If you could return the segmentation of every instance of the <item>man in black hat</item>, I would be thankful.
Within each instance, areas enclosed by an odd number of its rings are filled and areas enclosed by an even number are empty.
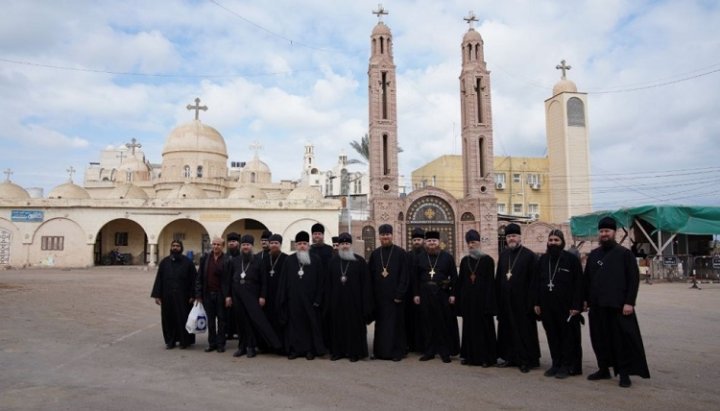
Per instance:
[[[459,354],[459,331],[456,317],[450,308],[455,301],[452,291],[457,279],[457,270],[453,256],[440,248],[440,233],[436,231],[427,231],[425,237],[426,251],[418,255],[414,260],[415,280],[414,301],[419,307],[423,320],[422,327],[425,346],[420,361],[427,361],[439,354],[443,362],[447,363],[451,362],[451,355]]]
[[[589,375],[587,380],[611,379],[609,367],[613,367],[615,375],[620,375],[619,386],[624,387],[631,387],[630,375],[637,375],[646,378],[650,377],[642,339],[635,311],[636,300],[639,287],[639,268],[632,252],[615,241],[616,221],[610,217],[603,217],[598,224],[600,246],[592,251],[588,257],[585,268],[585,298],[589,313],[590,337],[597,360],[599,370]]]
[[[339,237],[337,236],[332,236],[331,239],[332,243],[333,253],[334,255],[338,253],[337,252],[339,244]]]
[[[225,257],[224,278],[225,282],[230,280],[227,275],[232,259],[241,258],[240,247],[240,235],[235,232],[229,232],[226,237],[227,243]],[[237,326],[234,312],[232,308],[226,307],[225,310],[225,320],[226,318],[225,328],[226,340],[237,338],[238,332],[238,326]]]
[[[199,270],[196,281],[195,294],[196,300],[202,301],[207,314],[208,346],[204,352],[211,352],[216,350],[221,353],[225,351],[226,337],[225,332],[226,312],[225,299],[222,290],[222,284],[226,281],[225,274],[225,255],[223,251],[224,241],[221,237],[215,236],[211,243],[212,251],[201,256]]]
[[[507,247],[500,254],[497,266],[496,281],[498,304],[498,354],[504,361],[497,365],[501,367],[517,366],[521,372],[526,373],[532,368],[539,366],[540,351],[538,338],[534,300],[533,285],[535,280],[536,254],[521,244],[521,231],[519,225],[512,223],[505,226],[505,235]]]
[[[582,373],[581,325],[584,321],[581,314],[583,302],[583,292],[582,269],[579,259],[569,251],[565,251],[565,241],[563,232],[557,229],[550,231],[547,242],[547,252],[539,258],[535,288],[535,313],[540,316],[546,335],[553,365],[543,374],[548,377],[565,378],[570,375],[578,375]]]
[[[393,244],[393,227],[388,224],[383,224],[378,229],[380,241],[380,246],[372,252],[368,263],[374,299],[374,315],[375,325],[374,329],[373,350],[374,358],[388,360],[399,361],[406,355],[407,345],[405,334],[405,300],[408,290],[410,262],[408,253],[398,246]]]
[[[338,254],[332,257],[328,265],[327,280],[328,303],[326,307],[331,323],[332,331],[330,351],[332,355],[331,360],[335,361],[341,358],[348,358],[352,363],[368,356],[367,333],[366,323],[370,320],[372,309],[372,300],[368,268],[366,262],[363,258],[352,251],[352,236],[348,233],[340,233],[339,238],[339,245]]]
[[[411,234],[411,247],[410,252],[416,255],[424,251],[425,247],[424,248],[425,242],[425,231],[421,228],[414,228]]]
[[[468,248],[468,255],[464,256],[460,263],[459,274],[457,284],[453,291],[455,296],[459,314],[462,318],[462,339],[460,356],[463,365],[479,365],[483,367],[488,367],[497,363],[495,323],[494,318],[497,312],[494,278],[495,272],[495,262],[490,256],[481,251],[481,238],[477,230],[471,229],[466,233],[465,238]]]
[[[317,256],[308,252],[310,236],[306,231],[300,231],[295,237],[295,253],[288,256],[285,261],[279,283],[278,302],[281,323],[285,325],[285,348],[289,359],[294,359],[301,355],[305,355],[308,360],[313,360],[316,355],[324,355],[326,350],[323,340],[319,312],[323,300],[324,282],[324,273],[321,261]]]
[[[267,267],[269,263],[269,239],[272,234],[269,230],[264,230],[261,234],[260,241],[261,248],[260,252],[255,254],[255,258],[258,259],[263,269]],[[258,347],[261,352],[270,350],[268,349],[270,348],[266,345],[265,340],[261,339],[258,342]],[[268,281],[267,272],[263,270],[263,275],[267,284]],[[268,311],[267,306],[267,297],[266,300],[266,304],[263,309],[267,316]],[[265,296],[268,297],[270,292],[268,289],[268,295]]]
[[[310,253],[316,255],[321,261],[323,272],[327,273],[328,264],[334,253],[333,247],[324,243],[324,239],[325,227],[319,223],[314,223],[311,228],[312,244],[309,249]],[[332,328],[332,321],[330,317],[330,312],[327,304],[324,304],[321,320],[324,344],[330,350],[332,350],[332,345],[331,338],[333,333]],[[326,285],[329,280],[327,278],[323,280]]]
[[[424,252],[425,232],[422,228],[416,227],[411,231],[411,247],[408,253],[408,262],[409,266],[408,271],[409,276],[408,289],[405,298],[405,331],[407,342],[409,352],[423,353],[425,345],[423,341],[422,332],[422,318],[418,306],[414,304],[414,282],[416,281],[414,267],[414,261],[416,256]]]
[[[230,280],[224,290],[226,298],[226,306],[233,307],[239,331],[238,349],[232,356],[239,357],[246,354],[248,358],[256,357],[257,338],[261,337],[273,348],[279,349],[281,344],[279,339],[273,330],[262,310],[267,292],[267,287],[263,273],[260,260],[255,258],[252,252],[254,239],[251,235],[247,234],[241,237],[241,254],[240,258],[233,259],[229,265],[228,278]]]
[[[269,243],[269,239],[272,234],[273,233],[268,230],[264,230],[261,234],[260,240],[261,246],[261,251],[256,254],[257,255],[262,259],[263,258],[267,255],[270,249]]]
[[[183,250],[183,243],[179,240],[171,241],[170,255],[164,258],[160,262],[151,294],[157,304],[161,306],[161,319],[163,336],[167,349],[173,349],[178,342],[182,350],[195,342],[195,335],[187,332],[185,325],[194,301],[195,279],[197,274],[194,264],[182,254]]]
[[[284,331],[279,316],[279,308],[277,298],[280,278],[287,254],[281,251],[283,237],[278,234],[273,234],[268,238],[269,248],[269,252],[266,254],[267,258],[263,260],[263,268],[264,274],[267,284],[266,303],[263,309],[276,334],[282,343],[284,340]]]

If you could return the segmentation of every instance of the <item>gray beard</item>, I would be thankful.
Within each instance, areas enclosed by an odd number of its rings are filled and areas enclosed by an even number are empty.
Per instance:
[[[305,265],[311,265],[311,260],[310,255],[308,251],[297,251],[296,254],[299,263]]]
[[[338,255],[342,260],[347,261],[356,261],[356,258],[352,250],[338,250]]]
[[[479,259],[485,255],[481,250],[477,249],[472,249],[468,250],[468,255],[472,258],[477,260],[478,259]]]

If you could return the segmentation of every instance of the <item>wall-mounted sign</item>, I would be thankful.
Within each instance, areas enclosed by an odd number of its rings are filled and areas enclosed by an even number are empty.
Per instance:
[[[44,211],[38,210],[11,210],[11,221],[16,222],[44,222]]]

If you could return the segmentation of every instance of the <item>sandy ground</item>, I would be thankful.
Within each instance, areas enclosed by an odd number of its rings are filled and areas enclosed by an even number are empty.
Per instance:
[[[618,388],[617,379],[591,383],[583,376],[559,380],[541,375],[550,361],[544,334],[541,328],[542,368],[523,375],[516,369],[462,367],[457,360],[447,365],[437,360],[421,363],[414,354],[399,363],[366,360],[354,363],[324,359],[290,361],[283,357],[260,355],[253,359],[231,357],[233,347],[223,354],[203,352],[207,336],[198,336],[198,344],[187,350],[165,350],[161,335],[159,309],[149,297],[154,273],[137,267],[105,267],[81,270],[0,270],[0,298],[3,318],[0,339],[0,410],[95,410],[354,409],[613,409],[701,410],[717,409],[720,398],[720,285],[703,285],[703,291],[692,290],[684,283],[641,285],[637,309],[652,379],[634,378],[631,389]],[[589,343],[588,328],[583,327],[584,375],[595,370],[594,356]]]

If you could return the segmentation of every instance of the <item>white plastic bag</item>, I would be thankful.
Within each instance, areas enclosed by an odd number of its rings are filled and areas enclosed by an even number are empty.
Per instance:
[[[188,333],[195,334],[201,334],[207,332],[207,316],[202,303],[196,301],[189,314],[185,327]]]

